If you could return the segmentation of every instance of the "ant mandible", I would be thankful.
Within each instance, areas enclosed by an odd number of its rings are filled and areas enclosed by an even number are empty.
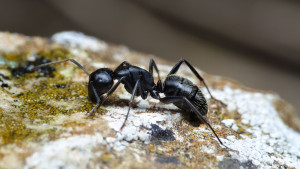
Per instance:
[[[223,144],[214,130],[204,117],[208,111],[207,102],[199,88],[189,80],[183,77],[175,75],[175,74],[183,63],[185,63],[193,73],[204,85],[212,99],[223,103],[212,96],[204,80],[192,65],[182,58],[171,70],[167,76],[163,84],[162,83],[159,75],[159,71],[155,62],[152,58],[150,61],[149,66],[149,71],[139,67],[131,65],[129,62],[125,61],[120,64],[114,71],[108,68],[100,68],[90,74],[86,69],[73,59],[66,59],[64,60],[51,62],[39,65],[31,69],[34,70],[49,65],[68,61],[72,62],[82,69],[89,77],[88,88],[88,96],[90,100],[96,104],[93,109],[89,112],[88,116],[92,115],[101,105],[117,88],[122,82],[127,92],[131,93],[131,98],[127,114],[122,126],[121,129],[122,130],[127,120],[135,96],[140,96],[144,99],[146,99],[150,93],[151,97],[159,100],[164,103],[168,104],[172,103],[180,109],[190,114],[195,115],[210,128],[220,143]],[[153,68],[155,69],[158,75],[158,80],[157,84],[154,83],[153,72]],[[165,97],[161,98],[159,93],[164,93]],[[114,79],[118,80],[114,86]],[[106,95],[101,98],[99,97],[106,93]]]

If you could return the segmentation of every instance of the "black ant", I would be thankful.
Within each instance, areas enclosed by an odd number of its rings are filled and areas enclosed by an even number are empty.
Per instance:
[[[150,92],[151,97],[157,99],[166,104],[172,103],[182,110],[193,115],[195,115],[210,128],[220,143],[223,144],[211,126],[203,116],[207,115],[208,109],[207,102],[199,88],[188,79],[175,75],[182,63],[186,63],[189,68],[193,73],[204,85],[212,99],[216,100],[211,94],[204,80],[190,63],[183,59],[178,62],[171,70],[167,76],[163,84],[162,83],[159,75],[159,71],[155,62],[152,58],[150,61],[149,66],[149,71],[139,67],[131,65],[129,62],[125,61],[118,66],[114,71],[108,68],[100,68],[90,74],[86,69],[73,59],[67,59],[59,61],[51,62],[39,65],[31,69],[33,70],[53,64],[70,61],[78,66],[89,76],[88,89],[88,96],[90,100],[96,104],[93,109],[89,112],[88,116],[92,115],[101,105],[117,88],[121,83],[124,84],[126,91],[132,94],[127,114],[121,129],[122,130],[127,120],[135,96],[140,96],[145,100]],[[157,84],[154,83],[153,72],[153,68],[155,69],[158,75],[158,80]],[[165,97],[161,98],[159,93],[164,93]],[[100,96],[106,93],[106,95],[100,99]],[[114,86],[114,79],[118,80]]]

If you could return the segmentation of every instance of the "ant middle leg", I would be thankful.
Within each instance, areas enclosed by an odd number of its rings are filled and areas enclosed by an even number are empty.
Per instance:
[[[181,59],[181,60],[176,63],[176,64],[171,70],[168,75],[175,74],[179,69],[182,64],[182,63],[186,63],[186,64],[193,73],[200,81],[201,83],[202,81],[204,85],[212,99],[219,102],[224,105],[227,105],[225,104],[221,101],[213,97],[209,89],[201,75],[197,72],[197,71],[189,62],[184,59]]]
[[[159,72],[159,70],[154,60],[151,58],[149,64],[149,71],[152,76],[153,76],[153,67],[154,67],[158,75],[157,88],[158,91],[162,91],[163,89],[163,87]],[[155,97],[159,98],[159,95],[157,94],[153,94],[153,92],[151,96],[155,98],[157,98]]]
[[[153,67],[154,67],[158,75],[159,82],[160,80],[161,82],[161,78],[160,77],[158,68],[154,60],[151,58],[149,64],[149,71],[152,76],[153,74]]]
[[[120,129],[121,130],[124,128],[129,115],[130,110],[132,106],[133,101],[137,91],[137,89],[140,85],[140,80],[139,78],[135,84],[132,94],[130,103],[129,104],[128,113],[127,111],[126,117],[123,123],[123,124]]]

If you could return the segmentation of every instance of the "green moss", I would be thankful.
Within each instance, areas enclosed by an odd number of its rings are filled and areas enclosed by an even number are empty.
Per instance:
[[[19,78],[13,78],[11,79],[14,83],[16,87],[24,88],[28,82],[36,81],[37,83],[23,92],[13,96],[21,104],[15,105],[18,111],[11,112],[0,109],[0,145],[5,144],[21,142],[31,139],[37,139],[40,135],[55,133],[55,135],[59,134],[53,126],[52,129],[39,127],[42,124],[49,123],[57,118],[56,117],[61,114],[70,115],[75,112],[88,112],[93,108],[94,104],[85,97],[88,96],[86,83],[72,82],[70,78],[68,78],[54,71],[54,77],[47,77],[42,80],[37,72],[32,73],[27,73]],[[64,49],[60,48],[55,50],[42,51],[38,53],[39,56],[43,56],[47,59],[52,60],[60,60],[70,58],[70,53]],[[26,53],[16,55],[5,55],[5,60],[16,61],[21,64],[26,62]],[[56,67],[60,68],[61,64],[56,65]]]
[[[24,61],[25,59],[25,57],[22,57],[28,55],[27,51],[25,54],[25,52],[23,53],[11,53],[3,54],[2,57],[3,58],[7,61],[18,62],[22,61],[20,60]]]
[[[27,124],[32,125],[38,125],[48,123],[53,120],[55,120],[55,117],[60,114],[69,115],[75,112],[89,112],[93,107],[95,105],[86,98],[87,94],[87,89],[86,84],[74,82],[70,82],[69,79],[64,79],[63,75],[57,75],[53,78],[48,78],[42,81],[38,84],[33,86],[32,89],[26,91],[16,96],[16,99],[23,103],[19,107],[20,111],[12,113],[9,115],[1,110],[0,113],[1,124],[0,131],[0,135],[2,138],[2,143],[4,144],[16,142],[37,137],[43,134],[47,134],[51,133],[55,131],[54,129],[34,129],[26,128]]]
[[[8,115],[3,113],[3,111],[1,111],[0,114],[0,120],[1,124],[0,131],[1,140],[1,144],[6,144],[16,142],[24,141],[25,138],[36,138],[36,137],[46,133],[52,133],[56,130],[54,129],[40,130],[36,130],[27,128],[23,121],[21,119],[17,118],[12,115]]]
[[[74,112],[78,112],[83,111],[87,112],[92,109],[93,104],[85,98],[88,94],[86,84],[71,82],[69,80],[65,80],[62,75],[56,75],[55,78],[49,78],[46,80],[41,81],[38,85],[33,86],[32,90],[29,90],[19,95],[18,98],[27,106],[21,109],[22,114],[20,115],[26,117],[38,123],[47,123],[51,120],[58,114],[62,114],[69,115]]]
[[[63,48],[54,48],[56,49],[48,50],[41,51],[37,54],[40,56],[44,56],[47,59],[55,61],[53,60],[61,60],[71,58],[72,56],[69,51]]]
[[[24,65],[24,64],[27,60],[26,56],[30,55],[30,53],[28,52],[25,52],[21,53],[10,53],[4,54],[1,56],[0,57],[0,63],[2,63],[9,67],[10,68],[14,68],[20,65]],[[54,48],[56,49],[44,50],[37,53],[36,52],[38,58],[41,57],[45,57],[43,58],[55,61],[53,60],[61,60],[69,58],[73,57],[72,56],[68,50],[63,48]]]
[[[10,68],[14,68],[18,66],[19,64],[19,63],[15,61],[10,61],[6,59],[10,57],[11,56],[8,56],[4,55],[7,57],[0,56],[0,65],[4,65]],[[16,56],[18,55],[13,55]]]

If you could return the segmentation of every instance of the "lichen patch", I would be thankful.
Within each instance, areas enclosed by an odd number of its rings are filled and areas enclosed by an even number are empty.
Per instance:
[[[298,143],[300,140],[300,134],[296,132],[292,129],[285,125],[273,105],[273,101],[277,96],[269,94],[251,93],[225,87],[224,91],[214,91],[213,94],[224,102],[230,107],[234,107],[241,115],[243,123],[248,124],[250,127],[246,130],[253,135],[252,137],[244,136],[243,139],[237,139],[234,137],[227,137],[227,139],[222,139],[227,146],[239,152],[240,153],[230,152],[231,156],[244,162],[250,159],[256,165],[263,168],[271,168],[285,164],[290,167],[300,167],[299,159],[296,158],[300,152],[300,147]],[[275,157],[274,154],[278,154]]]

